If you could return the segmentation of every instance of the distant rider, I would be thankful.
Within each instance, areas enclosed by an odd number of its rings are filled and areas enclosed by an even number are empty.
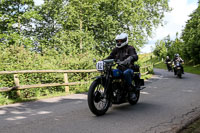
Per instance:
[[[178,55],[180,54],[175,54],[175,56],[173,60],[173,64],[176,65],[177,61],[178,62],[182,63],[180,64],[184,63],[184,60]],[[182,65],[181,65],[181,69],[183,74],[184,74],[184,70]],[[174,66],[174,75],[176,75],[175,68]]]
[[[167,56],[165,62],[165,63],[167,66],[168,71],[172,70],[171,65],[171,58],[170,60],[169,56]]]

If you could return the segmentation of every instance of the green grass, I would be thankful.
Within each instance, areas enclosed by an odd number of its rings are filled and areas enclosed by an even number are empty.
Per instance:
[[[179,133],[200,133],[200,118],[196,120],[191,124],[180,131]]]
[[[185,72],[196,74],[199,74],[200,76],[200,64],[198,65],[193,66],[191,65],[184,65],[184,68]]]

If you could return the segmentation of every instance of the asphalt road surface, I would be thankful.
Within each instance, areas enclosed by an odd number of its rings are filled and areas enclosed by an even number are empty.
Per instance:
[[[40,100],[39,101],[14,104],[0,107],[0,133],[174,133],[191,120],[200,115],[200,76],[188,73],[184,74],[182,79],[175,77],[172,72],[168,72],[165,70],[155,69],[155,74],[152,79],[145,81],[146,87],[141,93],[140,99],[137,105],[132,106],[127,103],[119,105],[113,105],[104,116],[97,117],[90,112],[87,103],[87,94],[79,94]]]

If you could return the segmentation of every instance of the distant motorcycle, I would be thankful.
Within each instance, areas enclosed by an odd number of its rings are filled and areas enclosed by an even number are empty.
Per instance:
[[[118,63],[114,63],[114,59],[109,59],[102,61],[98,61],[96,65],[97,70],[101,72],[101,75],[96,77],[94,81],[92,83],[89,89],[88,96],[88,106],[92,113],[98,116],[104,115],[112,104],[120,104],[125,102],[129,102],[132,105],[137,104],[138,100],[139,100],[140,94],[141,86],[144,86],[144,79],[140,79],[140,76],[139,67],[136,67],[137,70],[134,71],[133,79],[133,85],[138,87],[137,91],[135,92],[136,96],[135,98],[131,98],[130,91],[129,93],[128,88],[122,76],[114,76],[112,67],[116,65]]]
[[[166,63],[168,71],[173,71],[172,67],[172,63],[173,62],[170,61],[166,62]]]
[[[176,61],[176,64],[174,66],[174,71],[177,76],[177,77],[182,78],[183,71],[182,70],[182,66],[180,61]]]

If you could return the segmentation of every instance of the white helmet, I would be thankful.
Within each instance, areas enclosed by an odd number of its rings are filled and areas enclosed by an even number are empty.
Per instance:
[[[116,41],[116,46],[117,48],[121,48],[126,45],[128,44],[128,34],[124,33],[120,33],[122,34],[117,35],[115,39]]]
[[[179,54],[175,54],[175,57],[179,57]]]

